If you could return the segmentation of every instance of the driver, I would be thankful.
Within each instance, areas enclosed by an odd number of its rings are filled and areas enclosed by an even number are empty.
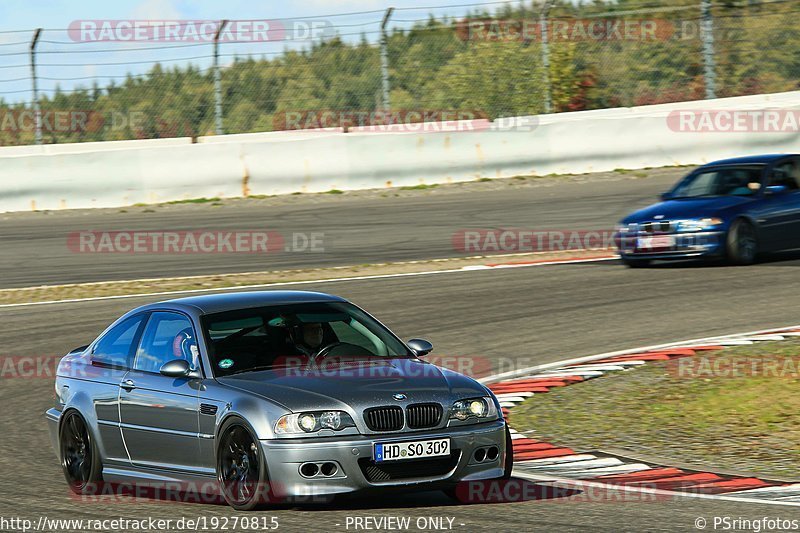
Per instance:
[[[304,354],[310,357],[316,355],[323,342],[324,332],[323,327],[321,323],[306,323],[299,327],[299,338],[295,339],[295,344],[297,349]]]

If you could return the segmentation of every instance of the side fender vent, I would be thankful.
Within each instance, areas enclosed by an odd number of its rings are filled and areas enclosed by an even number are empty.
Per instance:
[[[218,410],[218,408],[216,405],[201,403],[200,408],[200,414],[206,415],[215,416]]]

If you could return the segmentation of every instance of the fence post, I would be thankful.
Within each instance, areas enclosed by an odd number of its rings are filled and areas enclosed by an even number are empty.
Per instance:
[[[394,7],[389,7],[384,15],[381,25],[381,66],[382,88],[382,104],[385,111],[390,111],[390,87],[389,70],[388,47],[388,37],[386,29],[390,18],[394,10]]]
[[[215,129],[216,135],[224,135],[223,122],[222,98],[221,75],[219,65],[219,42],[220,36],[224,28],[227,24],[229,20],[222,20],[217,31],[214,39],[213,60],[214,77],[215,99],[215,117],[216,127]]]
[[[701,0],[702,24],[702,34],[704,65],[704,72],[706,99],[712,99],[716,98],[716,71],[713,27],[714,23],[711,8],[711,0]]]
[[[544,96],[544,110],[546,114],[552,113],[552,91],[549,74],[550,66],[548,23],[547,17],[553,0],[545,0],[542,7],[540,14],[541,46],[543,74]]]
[[[36,47],[42,31],[42,28],[38,28],[35,32],[30,47],[30,62],[32,79],[33,99],[33,104],[35,120],[35,143],[40,146],[43,143],[42,136],[42,119],[39,99],[37,73],[36,68]]]

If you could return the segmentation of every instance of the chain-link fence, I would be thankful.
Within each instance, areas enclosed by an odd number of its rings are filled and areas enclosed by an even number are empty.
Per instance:
[[[409,8],[307,17],[302,20],[242,21],[125,21],[81,20],[61,29],[0,32],[0,145],[35,144],[38,130],[44,143],[142,139],[298,129],[349,127],[385,121],[413,122],[458,118],[495,118],[692,100],[798,89],[800,70],[800,7],[792,0],[681,0],[654,4],[645,0],[625,0],[581,6],[566,0],[500,4]]]

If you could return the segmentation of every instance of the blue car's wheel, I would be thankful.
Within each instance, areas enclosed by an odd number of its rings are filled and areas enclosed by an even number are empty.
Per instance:
[[[749,265],[755,263],[758,255],[758,237],[755,227],[749,222],[743,219],[738,219],[732,225],[727,236],[727,252],[728,258],[733,264],[742,265]]]

